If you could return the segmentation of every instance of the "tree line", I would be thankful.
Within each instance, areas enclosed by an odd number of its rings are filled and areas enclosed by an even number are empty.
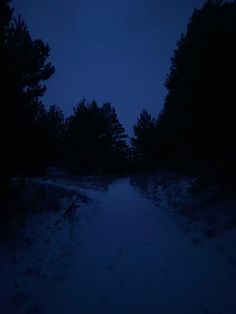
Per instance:
[[[47,110],[40,100],[46,90],[45,83],[53,74],[55,70],[52,64],[47,61],[50,50],[49,45],[40,39],[33,40],[24,21],[21,17],[15,17],[9,0],[0,1],[0,92],[2,105],[0,129],[2,161],[1,165],[0,178],[3,185],[14,175],[24,176],[41,173],[47,166],[54,165],[70,167],[81,173],[99,173],[120,172],[124,167],[127,160],[127,147],[125,130],[119,121],[116,111],[109,102],[100,106],[93,100],[90,104],[84,99],[75,107],[72,115],[66,119],[61,109],[54,104]]]
[[[236,104],[235,84],[236,62],[236,2],[209,0],[199,9],[195,9],[188,23],[186,33],[181,36],[171,60],[171,67],[165,83],[167,93],[161,113],[154,118],[147,110],[143,110],[134,126],[134,135],[128,144],[125,130],[120,122],[115,109],[110,103],[105,103],[100,106],[94,101],[88,102],[83,98],[75,108],[72,115],[66,119],[59,106],[53,105],[47,110],[40,100],[46,90],[45,83],[53,74],[55,70],[52,64],[47,61],[50,49],[48,44],[39,39],[32,39],[25,23],[20,17],[16,18],[8,0],[1,0],[0,5],[0,94],[2,104],[0,130],[2,160],[0,178],[3,185],[15,174],[24,176],[39,172],[51,165],[68,167],[79,173],[87,174],[122,173],[129,171],[147,171],[159,169],[168,169],[196,175],[234,180],[236,175],[235,162],[236,153],[235,138],[234,108]]]
[[[235,92],[236,76],[236,1],[209,0],[199,9],[194,11],[188,23],[186,33],[181,36],[173,55],[171,67],[165,83],[168,92],[164,102],[162,111],[157,118],[153,118],[146,110],[141,114],[134,129],[135,135],[133,142],[134,147],[142,160],[151,168],[169,169],[200,176],[216,181],[228,181],[230,187],[234,186],[236,175],[236,152],[235,137],[236,131],[235,116],[236,96]]]

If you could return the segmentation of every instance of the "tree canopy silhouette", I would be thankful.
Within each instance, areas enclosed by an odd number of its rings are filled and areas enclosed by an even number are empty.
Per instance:
[[[160,148],[161,159],[166,160],[176,168],[197,165],[204,171],[218,172],[231,163],[231,171],[234,167],[236,154],[235,140],[236,126],[234,119],[236,97],[235,93],[236,53],[236,2],[229,2],[208,0],[201,9],[195,10],[188,24],[186,34],[182,35],[174,54],[170,71],[165,84],[168,91],[163,110],[158,120],[157,127],[158,131],[157,144]]]
[[[133,151],[134,160],[138,162],[139,166],[144,165],[153,167],[156,156],[156,139],[155,141],[156,133],[156,121],[145,108],[141,113],[139,119],[138,117],[137,122],[134,126],[134,137],[131,138],[131,142]]]
[[[53,105],[51,106],[50,106],[46,113],[46,117],[45,118],[46,120],[44,125],[45,129],[46,144],[47,144],[45,148],[47,153],[47,163],[50,165],[62,165],[63,161],[63,151],[65,132],[65,119],[63,111],[61,110],[59,106]]]
[[[127,137],[123,127],[119,121],[115,110],[110,103],[106,103],[99,107],[95,101],[87,104],[84,99],[74,108],[74,114],[67,118],[66,129],[65,152],[67,156],[67,162],[70,166],[75,167],[84,172],[110,172],[119,171],[124,165],[127,146],[125,139]]]
[[[54,67],[47,60],[50,51],[49,46],[40,39],[32,39],[25,23],[20,16],[14,18],[13,10],[10,6],[8,0],[2,0],[0,4],[0,92],[2,105],[1,110],[0,137],[1,135],[2,171],[7,177],[12,171],[28,167],[27,164],[36,157],[37,147],[35,132],[38,126],[38,121],[41,115],[42,109],[42,105],[38,99],[45,93],[46,88],[43,83],[54,73]]]

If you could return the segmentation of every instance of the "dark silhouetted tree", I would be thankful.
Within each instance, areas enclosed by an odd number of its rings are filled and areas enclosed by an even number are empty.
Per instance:
[[[62,111],[58,106],[54,105],[50,106],[46,114],[46,122],[45,120],[46,126],[45,133],[47,142],[47,146],[46,150],[48,158],[48,164],[51,165],[61,165],[63,162],[63,150],[65,130],[65,119],[64,115]]]
[[[230,165],[230,171],[235,173],[235,164],[236,150],[235,141],[236,125],[234,121],[234,116],[236,99],[235,88],[236,58],[236,2],[216,1],[208,0],[200,10],[195,10],[188,24],[187,31],[181,38],[177,45],[172,62],[170,73],[166,81],[166,86],[168,90],[168,94],[165,100],[164,108],[158,120],[158,132],[157,138],[158,144],[161,149],[162,160],[167,160],[169,166],[176,168],[191,167],[198,171],[217,173],[224,171]]]
[[[100,109],[101,119],[101,125],[102,125],[100,138],[103,146],[105,153],[103,157],[103,168],[109,171],[115,170],[119,172],[124,169],[126,162],[127,147],[126,140],[127,136],[124,128],[119,121],[115,108],[112,107],[110,103],[104,103]]]
[[[80,171],[91,173],[94,172],[111,172],[118,171],[123,165],[127,147],[125,140],[126,136],[123,128],[119,121],[115,110],[111,105],[107,103],[100,108],[95,101],[86,104],[85,100],[82,100],[74,109],[74,114],[67,119],[65,150],[67,157],[67,161],[70,166],[75,167]]]
[[[147,110],[143,110],[138,118],[137,122],[134,126],[134,136],[131,140],[133,151],[133,156],[134,160],[142,163],[148,166],[154,166],[154,162],[156,159],[156,121]]]
[[[37,136],[34,132],[37,128],[37,124],[42,106],[38,98],[44,94],[46,87],[41,83],[50,78],[54,71],[54,67],[49,63],[45,63],[49,54],[49,46],[39,39],[33,41],[25,23],[20,17],[16,18],[13,15],[13,10],[10,6],[7,0],[0,1],[0,77],[1,115],[0,128],[1,150],[2,163],[1,164],[1,177],[3,180],[19,170],[26,169],[33,159],[37,159],[37,144],[36,140]]]

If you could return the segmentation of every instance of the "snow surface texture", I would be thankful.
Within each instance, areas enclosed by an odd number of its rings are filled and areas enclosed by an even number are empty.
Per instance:
[[[172,212],[167,210],[169,202],[165,193],[153,203],[140,193],[133,179],[127,178],[107,181],[100,184],[91,178],[82,182],[58,176],[44,180],[40,179],[28,182],[31,193],[35,197],[35,187],[44,186],[51,197],[45,201],[45,191],[40,194],[41,201],[46,207],[53,203],[53,198],[57,200],[53,210],[46,208],[29,213],[20,226],[16,236],[0,243],[0,304],[1,314],[9,313],[72,314],[76,313],[87,314],[152,314],[156,313],[165,314],[236,314],[235,292],[236,288],[236,255],[234,249],[236,235],[234,230],[229,230],[219,237],[209,238],[197,230],[186,233],[186,228]],[[183,192],[177,191],[176,198]]]

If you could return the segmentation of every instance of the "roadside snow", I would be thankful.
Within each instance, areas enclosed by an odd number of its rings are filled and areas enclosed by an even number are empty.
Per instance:
[[[174,184],[165,186],[165,182],[152,184],[152,189],[142,179],[138,184],[135,180],[127,178],[117,180],[102,185],[102,189],[98,189],[91,178],[83,184],[74,180],[65,179],[61,177],[35,180],[30,183],[46,187],[52,196],[59,198],[60,207],[55,211],[38,211],[29,215],[17,234],[17,238],[0,244],[0,276],[1,280],[0,301],[1,314],[9,313],[72,314],[76,313],[87,314],[132,314],[177,314],[235,314],[236,268],[235,242],[236,236],[235,230],[228,230],[220,237],[209,238],[190,224],[186,225],[173,210],[184,198],[184,204],[190,204],[190,199],[186,196],[189,185],[186,181],[176,190]],[[91,201],[82,202],[81,196],[86,195]],[[152,193],[158,196],[154,202],[150,201]]]

